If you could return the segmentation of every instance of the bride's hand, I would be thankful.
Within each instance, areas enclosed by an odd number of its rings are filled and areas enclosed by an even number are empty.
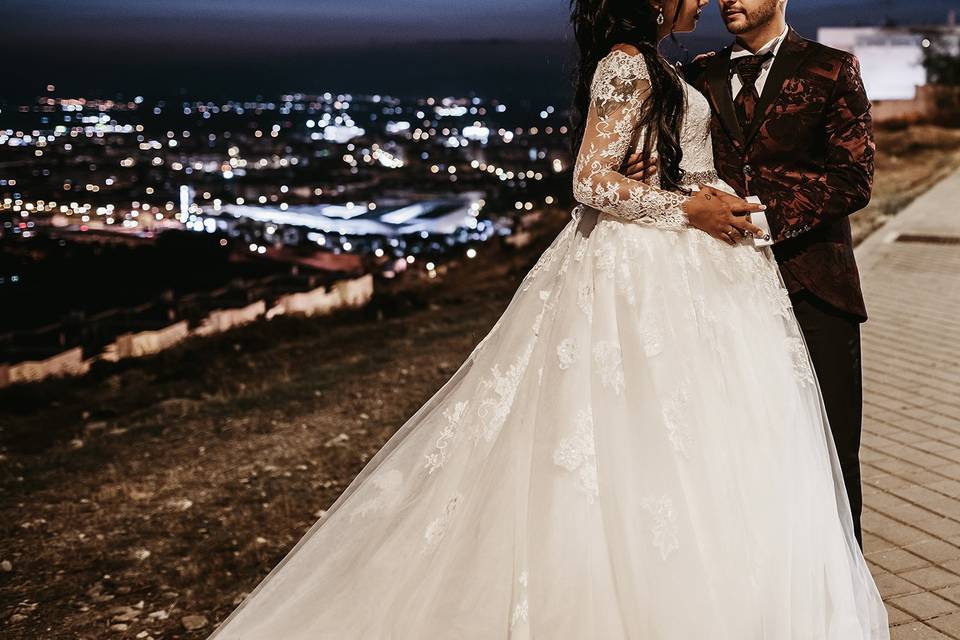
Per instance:
[[[700,185],[699,189],[682,207],[691,225],[734,246],[743,237],[750,235],[761,238],[765,231],[751,223],[748,217],[750,213],[766,210],[766,205],[751,203],[707,185]]]

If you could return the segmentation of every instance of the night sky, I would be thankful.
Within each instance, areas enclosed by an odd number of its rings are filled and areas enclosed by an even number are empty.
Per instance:
[[[247,89],[247,85],[270,91],[278,87],[312,89],[320,85],[366,85],[408,83],[416,76],[456,78],[456,65],[476,67],[479,60],[486,59],[491,72],[502,65],[537,66],[546,58],[551,72],[562,72],[557,52],[569,50],[568,0],[0,0],[0,56],[13,63],[13,74],[0,90],[7,96],[33,92],[42,83],[56,81],[76,91],[167,92],[176,87],[213,94]],[[944,22],[948,8],[956,6],[958,0],[790,0],[788,21],[807,37],[815,37],[819,25],[879,24],[888,18],[903,23]],[[728,39],[713,1],[695,36],[684,38],[692,51],[716,47]],[[476,41],[493,39],[518,41],[502,48]],[[472,71],[465,68],[464,81],[469,83]]]

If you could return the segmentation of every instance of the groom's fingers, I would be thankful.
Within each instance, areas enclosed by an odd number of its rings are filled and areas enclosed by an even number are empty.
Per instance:
[[[628,157],[625,174],[628,178],[636,180],[643,180],[656,174],[657,170],[657,162],[656,158],[652,158],[648,161],[644,162],[641,155],[638,152]]]
[[[634,153],[628,157],[627,162],[628,166],[645,167],[650,167],[655,168],[658,163],[657,157],[652,157],[645,163],[643,162],[642,153]]]

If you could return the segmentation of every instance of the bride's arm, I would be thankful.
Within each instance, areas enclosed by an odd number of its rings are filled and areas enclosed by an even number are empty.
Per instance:
[[[682,206],[691,197],[681,194],[659,189],[624,176],[620,170],[636,136],[638,116],[643,103],[650,95],[650,80],[643,56],[620,52],[608,55],[599,63],[592,85],[590,104],[585,125],[585,132],[574,169],[574,196],[583,204],[626,220],[648,224],[661,228],[681,230],[687,228],[688,220]]]

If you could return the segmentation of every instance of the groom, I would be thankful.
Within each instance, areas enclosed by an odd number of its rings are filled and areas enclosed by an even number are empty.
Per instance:
[[[713,112],[711,128],[716,169],[741,197],[756,195],[767,207],[766,214],[774,243],[773,248],[816,370],[844,476],[858,542],[862,546],[860,519],[862,508],[859,457],[862,405],[860,326],[867,316],[855,260],[848,216],[868,204],[872,187],[875,151],[869,102],[863,87],[857,59],[853,55],[801,38],[785,21],[786,0],[718,0],[727,29],[737,37],[734,43],[717,53],[697,58],[684,70],[687,80],[707,97]],[[633,157],[627,175],[639,180],[656,168],[646,168]]]

